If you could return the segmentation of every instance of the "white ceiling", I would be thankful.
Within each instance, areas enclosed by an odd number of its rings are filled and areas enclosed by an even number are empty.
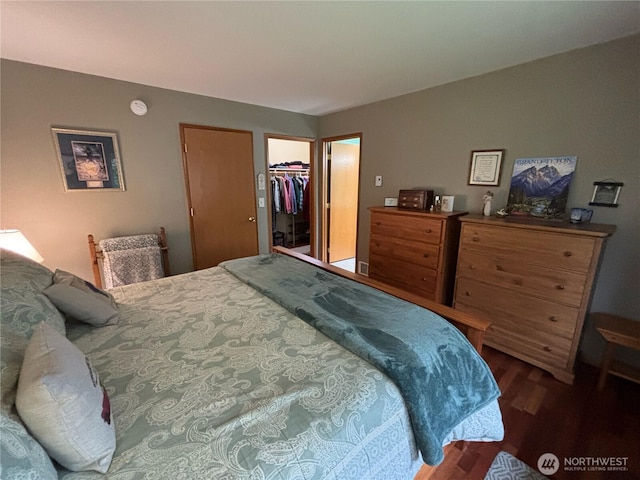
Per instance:
[[[316,115],[320,115],[416,91],[525,62],[640,32],[640,2],[559,1],[375,2],[252,2],[82,1],[1,1],[1,57],[15,60],[192,93]]]

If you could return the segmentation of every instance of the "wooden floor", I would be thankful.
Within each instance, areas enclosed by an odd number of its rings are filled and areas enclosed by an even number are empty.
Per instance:
[[[577,366],[575,384],[571,386],[555,380],[550,374],[498,351],[485,347],[482,354],[493,372],[502,392],[500,402],[505,428],[504,441],[488,443],[457,442],[453,445],[443,463],[429,471],[425,468],[418,473],[415,480],[453,480],[457,479],[482,480],[495,456],[501,450],[508,452],[535,469],[540,454],[554,453],[563,464],[565,457],[628,457],[626,472],[586,471],[565,471],[563,466],[551,478],[560,480],[605,479],[640,479],[640,385],[609,375],[604,391],[598,392],[596,387],[599,370],[583,363]]]

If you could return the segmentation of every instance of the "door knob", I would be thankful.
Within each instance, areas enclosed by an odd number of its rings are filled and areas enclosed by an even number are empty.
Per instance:
[[[256,218],[254,216],[250,216],[248,220],[250,222],[256,222]]]

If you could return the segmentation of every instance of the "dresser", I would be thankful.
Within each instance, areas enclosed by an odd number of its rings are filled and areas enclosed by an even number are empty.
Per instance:
[[[424,211],[400,209],[396,207],[371,207],[371,215],[369,252],[369,277],[442,304],[451,305],[455,278],[456,255],[458,246],[460,226],[458,219],[467,212],[441,212],[433,213]]]
[[[485,335],[484,343],[550,372],[559,380],[572,384],[574,377],[574,365],[585,316],[589,305],[600,259],[606,239],[616,230],[614,225],[557,223],[535,219],[512,217],[500,218],[471,215],[462,218],[454,299],[454,307],[493,323]]]

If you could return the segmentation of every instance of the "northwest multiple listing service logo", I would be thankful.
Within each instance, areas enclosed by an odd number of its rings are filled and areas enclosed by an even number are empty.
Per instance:
[[[545,475],[553,475],[561,469],[567,472],[626,472],[628,469],[628,457],[564,457],[562,461],[552,453],[545,453],[539,457],[537,464],[538,470]]]
[[[556,473],[559,469],[560,463],[558,457],[551,453],[545,453],[539,457],[537,464],[538,470],[545,475],[552,475]]]

